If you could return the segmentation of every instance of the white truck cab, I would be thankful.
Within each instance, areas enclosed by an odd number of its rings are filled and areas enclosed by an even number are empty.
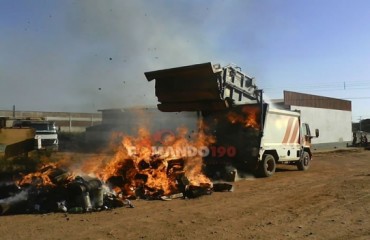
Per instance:
[[[26,120],[15,120],[13,123],[13,127],[27,127],[34,128],[35,130],[35,134],[36,144],[35,148],[39,150],[41,149],[57,151],[59,142],[58,141],[58,133],[57,128],[54,121],[41,120],[34,120],[28,119]]]

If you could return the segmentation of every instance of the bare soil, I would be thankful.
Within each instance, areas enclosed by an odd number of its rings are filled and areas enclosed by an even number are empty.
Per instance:
[[[250,178],[235,183],[235,191],[223,193],[218,192],[211,195],[189,200],[180,199],[169,201],[149,201],[139,200],[133,201],[135,208],[120,208],[108,211],[80,214],[74,214],[54,213],[42,215],[17,215],[0,217],[0,239],[7,239],[163,239],[370,239],[370,151],[361,150],[315,153],[311,168],[305,172],[297,171],[295,166],[285,165],[279,166],[278,171],[273,177],[260,179]]]

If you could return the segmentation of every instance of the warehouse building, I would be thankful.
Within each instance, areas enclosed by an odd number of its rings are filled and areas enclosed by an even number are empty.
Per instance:
[[[310,124],[311,130],[318,129],[320,130],[320,134],[319,138],[313,140],[313,149],[337,149],[346,147],[352,143],[352,110],[351,101],[314,95],[288,91],[284,91],[284,99],[279,101],[273,101],[279,108],[283,108],[291,110],[298,110],[301,112],[302,122],[306,122]],[[315,135],[313,131],[311,135]]]

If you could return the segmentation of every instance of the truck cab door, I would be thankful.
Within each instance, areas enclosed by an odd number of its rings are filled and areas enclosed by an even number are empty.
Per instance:
[[[305,147],[311,147],[311,140],[313,137],[311,135],[310,128],[308,124],[306,123],[302,123],[301,128],[301,135],[302,145]]]

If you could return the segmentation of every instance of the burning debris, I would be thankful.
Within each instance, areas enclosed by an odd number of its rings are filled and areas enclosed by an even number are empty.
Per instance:
[[[160,146],[156,145],[149,132],[145,129],[139,129],[139,136],[135,138],[124,136],[122,141],[118,143],[118,148],[114,157],[106,166],[103,172],[97,173],[116,193],[128,199],[134,199],[138,198],[147,199],[162,199],[163,196],[169,196],[176,194],[183,193],[186,198],[186,191],[190,186],[211,189],[212,185],[211,181],[202,172],[203,159],[199,154],[198,150],[213,140],[201,133],[194,137],[195,141],[190,141],[188,137],[186,129],[179,129],[177,133],[171,135],[162,141]]]
[[[178,198],[194,198],[212,193],[213,183],[202,172],[202,158],[199,154],[200,147],[205,146],[214,140],[202,134],[198,134],[194,141],[189,140],[186,130],[182,129],[165,141],[163,141],[160,149],[153,142],[148,131],[141,129],[137,138],[122,135],[122,140],[118,143],[115,154],[109,161],[96,164],[94,169],[88,169],[85,165],[74,172],[70,166],[55,163],[50,163],[41,167],[39,171],[25,175],[16,182],[0,185],[0,215],[6,214],[27,213],[65,212],[76,213],[105,210],[120,207],[134,207],[130,200],[136,199],[157,200],[170,200]],[[187,151],[193,149],[197,151]]]
[[[78,213],[98,211],[120,207],[134,207],[131,201],[135,199],[156,200],[169,200],[183,198],[195,198],[210,194],[214,191],[225,192],[233,191],[233,183],[237,177],[238,162],[234,161],[239,153],[236,149],[256,149],[257,143],[252,141],[258,133],[258,129],[260,122],[258,118],[258,109],[254,106],[245,106],[237,111],[228,113],[226,119],[223,112],[206,116],[206,122],[200,122],[198,127],[199,131],[190,133],[184,128],[178,128],[176,132],[168,131],[160,131],[152,134],[145,128],[140,128],[136,137],[125,135],[121,133],[112,134],[112,142],[109,150],[110,154],[97,157],[92,157],[81,162],[76,162],[63,159],[55,163],[49,163],[40,167],[38,171],[22,176],[15,182],[0,184],[0,214],[63,212]],[[225,137],[230,133],[241,133],[245,138],[238,139]],[[213,182],[209,179],[211,175]]]
[[[260,113],[258,108],[256,108],[249,106],[243,106],[240,112],[238,113],[231,111],[226,114],[226,117],[230,123],[235,124],[241,124],[245,127],[259,128],[260,123],[257,120]]]
[[[76,176],[60,167],[55,164],[50,164],[43,166],[37,173],[30,173],[17,182],[0,185],[0,191],[7,194],[2,194],[0,201],[0,215],[6,214],[27,213],[39,213],[54,212],[58,211],[63,212],[82,212],[97,211],[105,209],[124,206],[125,202],[117,197],[114,193],[104,186],[103,182],[98,178],[86,176]]]

